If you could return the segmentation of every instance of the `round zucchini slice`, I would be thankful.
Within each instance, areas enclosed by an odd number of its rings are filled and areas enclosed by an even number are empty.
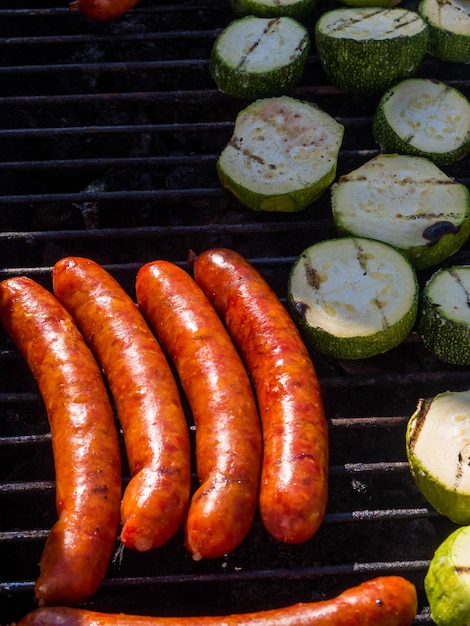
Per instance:
[[[430,54],[444,61],[470,63],[470,0],[421,0],[418,5],[418,12],[429,25],[429,41],[428,50]]]
[[[416,269],[424,269],[440,263],[460,249],[470,235],[470,193],[466,186],[449,177],[431,161],[423,157],[393,154],[380,154],[353,171],[340,177],[331,188],[332,215],[339,234],[366,237],[379,240],[394,246],[406,254]]]
[[[269,18],[246,16],[231,22],[216,38],[210,55],[210,73],[218,88],[223,92],[238,98],[252,99],[282,95],[296,85],[302,76],[310,47],[310,37],[306,28],[299,22],[289,17]]]
[[[289,309],[307,344],[315,351],[340,359],[364,359],[386,352],[401,343],[412,330],[417,314],[419,291],[415,270],[404,255],[387,244],[369,239],[349,237],[323,241],[308,248],[300,255],[290,272],[287,299]]]
[[[470,152],[470,102],[461,92],[441,81],[424,78],[411,78],[403,81],[393,87],[382,96],[373,119],[373,128],[374,136],[384,152],[416,155],[428,158],[438,165],[450,164],[461,159]]]
[[[256,100],[238,114],[235,123],[233,134],[217,161],[217,171],[221,185],[235,196],[242,204],[256,211],[287,212],[300,211],[312,203],[329,187],[336,177],[337,161],[344,131],[344,127],[315,104],[295,99],[288,96]]]
[[[317,0],[229,0],[229,4],[234,14],[240,16],[244,16],[251,15],[259,17],[275,17],[288,16],[298,20],[301,20],[308,16],[317,6]]]
[[[396,83],[413,75],[420,65],[427,50],[429,35],[427,24],[417,12],[399,7],[386,8],[376,7],[350,7],[325,11],[316,22],[314,32],[316,47],[324,72],[333,84],[345,91],[362,95],[366,95],[384,91]]]
[[[432,558],[424,580],[424,586],[430,609],[432,621],[438,626],[462,626],[469,623],[470,609],[470,526],[466,525],[456,529],[439,545]]]
[[[470,525],[470,390],[455,392],[447,391],[429,399],[420,399],[416,410],[408,422],[406,434],[406,448],[410,469],[418,489],[435,510],[456,523]]]
[[[418,331],[426,348],[437,358],[444,362],[456,365],[470,366],[470,266],[460,266],[456,265],[449,268],[443,268],[434,273],[427,282],[422,292],[418,318]]]

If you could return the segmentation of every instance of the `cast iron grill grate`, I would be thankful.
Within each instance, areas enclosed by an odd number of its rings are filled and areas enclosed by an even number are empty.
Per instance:
[[[230,135],[236,113],[246,104],[218,93],[209,75],[208,60],[214,38],[232,17],[225,3],[214,0],[177,1],[166,4],[145,0],[131,13],[112,23],[92,23],[57,0],[8,0],[0,7],[0,278],[25,273],[50,288],[50,268],[57,259],[67,255],[89,256],[104,265],[133,296],[134,279],[139,266],[159,256],[185,265],[190,250],[197,252],[217,244],[233,247],[251,259],[283,299],[290,268],[302,250],[315,241],[335,235],[326,195],[299,215],[253,214],[220,189],[214,170],[217,157]],[[164,547],[147,555],[118,550],[100,591],[86,605],[102,610],[162,614],[211,614],[261,609],[331,596],[364,579],[384,573],[399,573],[416,583],[421,598],[416,624],[431,624],[422,582],[434,549],[453,526],[432,511],[415,488],[407,467],[404,445],[405,425],[419,398],[446,390],[467,388],[468,370],[435,362],[414,332],[401,346],[383,356],[356,363],[339,362],[313,355],[323,389],[331,437],[330,498],[326,519],[319,533],[303,546],[284,546],[269,538],[257,520],[247,540],[233,553],[215,561],[195,563],[184,550],[181,532]],[[33,587],[43,543],[55,518],[53,466],[47,420],[33,380],[12,343],[0,331],[0,606],[1,624],[8,624],[33,607]],[[378,153],[369,125],[377,100],[346,95],[327,83],[313,50],[302,81],[292,94],[313,101],[341,121],[346,129],[337,174],[349,171]],[[470,69],[459,64],[444,64],[426,57],[419,74],[442,79],[470,96]],[[463,183],[470,185],[468,158],[444,169]],[[468,263],[470,248],[467,244],[451,262]],[[324,0],[317,11],[335,5]],[[430,273],[422,272],[419,279],[424,282]]]

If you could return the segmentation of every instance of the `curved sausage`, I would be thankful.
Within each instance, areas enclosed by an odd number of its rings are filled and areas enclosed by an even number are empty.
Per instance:
[[[250,613],[221,616],[197,617],[154,617],[128,616],[121,614],[107,614],[77,609],[55,608],[39,609],[30,613],[18,622],[16,626],[412,626],[417,610],[417,595],[415,586],[404,578],[397,576],[384,576],[372,579],[349,589],[334,598],[318,602],[302,603],[283,608]]]
[[[131,479],[124,492],[121,507],[122,528],[120,538],[124,546],[141,551],[146,551],[163,545],[182,525],[189,501],[191,481],[189,430],[175,379],[161,347],[131,298],[111,275],[102,267],[92,260],[69,256],[57,262],[53,269],[53,286],[56,296],[73,317],[102,368],[109,385],[123,433]]]
[[[192,498],[186,523],[186,546],[195,559],[221,556],[233,550],[247,534],[253,521],[257,505],[262,448],[261,429],[255,400],[246,370],[228,334],[214,309],[189,274],[174,264],[164,261],[157,261],[143,266],[137,274],[136,291],[138,304],[176,368],[196,425],[196,449],[197,471],[201,485]]]
[[[49,291],[26,276],[4,280],[0,285],[0,321],[18,347],[33,374],[44,402],[51,430],[56,479],[56,501],[58,518],[47,539],[40,563],[40,574],[34,587],[38,605],[61,604],[73,604],[83,601],[95,592],[104,577],[116,545],[119,523],[119,509],[121,494],[121,464],[118,435],[112,408],[98,365],[70,316]]]
[[[213,249],[200,254],[194,261],[194,278],[226,323],[227,327],[245,362],[255,388],[263,431],[264,451],[259,503],[261,519],[268,532],[276,539],[289,543],[300,543],[310,538],[318,529],[323,519],[327,502],[328,434],[320,386],[311,359],[295,325],[275,293],[255,268],[238,253],[227,249]]]
[[[142,0],[74,0],[68,4],[71,11],[78,10],[89,18],[99,21],[108,21],[123,15],[139,4]]]

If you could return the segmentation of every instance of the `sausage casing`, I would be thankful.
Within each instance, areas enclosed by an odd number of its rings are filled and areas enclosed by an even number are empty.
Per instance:
[[[70,10],[78,10],[89,18],[99,21],[108,21],[114,19],[123,15],[139,4],[142,0],[73,0],[69,5]]]
[[[233,550],[249,532],[257,507],[262,447],[261,431],[255,399],[247,373],[231,339],[214,309],[190,275],[175,264],[164,261],[157,261],[143,266],[137,274],[136,291],[138,304],[176,368],[196,424],[196,450],[197,472],[201,485],[192,498],[186,523],[186,546],[196,559],[221,556]]]
[[[123,545],[143,552],[161,546],[172,537],[182,525],[189,501],[191,482],[189,430],[176,381],[164,353],[132,299],[112,276],[101,266],[92,260],[69,256],[57,262],[53,269],[53,286],[55,294],[76,321],[102,368],[109,385],[123,432],[131,478],[125,489],[121,507],[122,528],[120,537]]]
[[[40,563],[40,573],[35,586],[35,594],[39,605],[78,603],[86,599],[97,589],[106,573],[117,541],[121,492],[121,462],[118,436],[113,411],[98,365],[71,317],[48,290],[26,276],[4,280],[0,285],[0,321],[15,343],[32,372],[45,405],[50,426],[56,477],[56,499],[58,518],[47,539]]]
[[[334,598],[317,602],[295,604],[288,607],[251,613],[203,617],[152,617],[128,616],[121,614],[107,614],[77,609],[53,608],[40,609],[32,612],[19,621],[16,626],[412,626],[417,612],[417,595],[415,586],[406,579],[399,576],[385,576],[372,579],[349,589]]]
[[[194,260],[194,273],[195,279],[224,321],[245,362],[255,388],[263,431],[264,453],[259,500],[260,516],[267,531],[276,539],[289,543],[300,543],[310,538],[318,529],[323,519],[327,503],[328,433],[320,385],[310,357],[297,329],[282,303],[264,278],[249,262],[236,252],[226,249],[213,249],[202,253]]]

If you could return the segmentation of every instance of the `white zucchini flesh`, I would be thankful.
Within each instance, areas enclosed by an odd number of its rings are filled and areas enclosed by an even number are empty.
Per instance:
[[[359,8],[331,11],[321,15],[321,28],[323,33],[328,36],[343,39],[352,39],[358,41],[374,40],[378,41],[407,36],[409,37],[421,32],[423,28],[423,21],[416,13],[405,9],[393,7],[389,9],[385,9],[378,7],[365,7]]]
[[[468,213],[468,190],[447,175],[431,161],[422,157],[413,157],[405,155],[389,155],[381,154],[347,175],[342,176],[332,187],[332,203],[334,217],[344,228],[359,236],[380,239],[401,249],[426,246],[433,242],[434,235],[438,233],[439,224],[446,224],[449,232],[460,227],[462,221]]]
[[[239,71],[254,72],[267,72],[284,66],[296,59],[305,44],[306,38],[305,29],[297,22],[290,18],[265,18],[250,17],[233,22],[225,30],[217,41],[217,54],[229,66]]]
[[[410,453],[417,471],[426,471],[434,480],[442,485],[444,489],[470,496],[470,390],[461,392],[447,392],[435,396],[418,417],[410,434]]]
[[[349,338],[370,336],[386,330],[404,318],[412,306],[416,296],[416,284],[414,275],[407,260],[394,249],[379,242],[354,238],[345,238],[318,243],[305,251],[297,265],[298,272],[293,273],[290,283],[292,300],[301,308],[306,323],[313,328],[317,327],[336,337]]]
[[[442,269],[434,274],[428,282],[426,286],[426,296],[432,304],[434,311],[439,312],[439,316],[470,328],[470,266],[455,266],[454,268]]]
[[[456,34],[470,36],[470,2],[467,0],[437,0],[434,2],[427,2],[425,8],[425,15],[427,19],[441,29]]]
[[[313,185],[336,168],[337,158],[343,135],[343,127],[330,116],[311,103],[304,102],[285,96],[255,101],[238,115],[232,137],[219,158],[219,167],[230,175],[238,184],[251,192],[270,196],[300,191]]]
[[[429,153],[445,153],[453,150],[460,145],[470,141],[470,102],[459,92],[442,82],[423,79],[411,79],[402,82],[393,89],[384,106],[384,114],[389,124],[397,133],[401,137],[419,150]]]

